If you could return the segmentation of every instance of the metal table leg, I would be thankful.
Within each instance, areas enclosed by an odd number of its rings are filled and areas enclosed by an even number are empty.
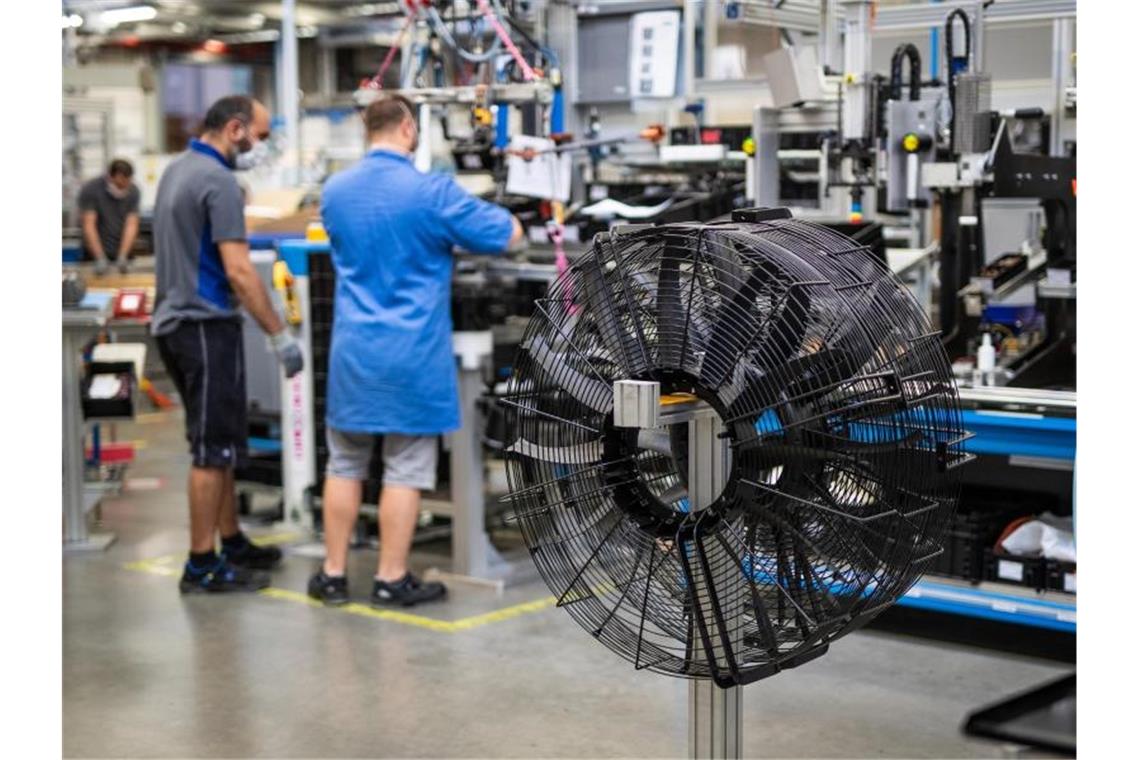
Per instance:
[[[492,545],[486,531],[485,486],[483,451],[483,417],[478,404],[483,391],[483,365],[491,350],[491,337],[488,333],[455,333],[456,353],[460,360],[458,380],[462,428],[450,436],[452,545],[452,561],[450,572],[429,571],[428,578],[490,587],[500,594],[507,584],[523,582],[537,577],[537,571],[528,556],[504,557]]]
[[[84,424],[80,396],[80,355],[84,339],[97,324],[70,326],[65,316],[62,337],[62,401],[63,493],[64,550],[69,552],[105,550],[116,538],[112,533],[88,534],[86,514],[99,500],[84,499]]]
[[[452,572],[458,575],[482,578],[490,577],[492,566],[502,565],[502,559],[491,544],[485,530],[485,489],[481,440],[482,417],[477,409],[482,383],[479,371],[465,370],[459,372],[459,392],[463,427],[451,436],[451,494],[453,506],[452,558],[453,562]]]

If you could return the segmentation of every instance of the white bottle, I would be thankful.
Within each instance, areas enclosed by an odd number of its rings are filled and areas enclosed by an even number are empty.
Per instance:
[[[982,385],[991,387],[994,383],[994,372],[996,361],[996,355],[990,334],[988,332],[983,334],[983,340],[982,344],[977,351],[977,368],[981,376]]]

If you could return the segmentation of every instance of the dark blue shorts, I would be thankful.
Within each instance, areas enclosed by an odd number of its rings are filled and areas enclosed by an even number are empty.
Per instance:
[[[241,323],[230,320],[183,321],[173,332],[156,337],[162,360],[181,397],[185,411],[186,434],[195,467],[211,467],[232,468],[244,464],[247,454],[247,401]]]

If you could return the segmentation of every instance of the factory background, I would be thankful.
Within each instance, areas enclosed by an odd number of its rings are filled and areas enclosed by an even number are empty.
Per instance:
[[[61,559],[48,582],[50,683],[57,720],[34,732],[26,757],[1076,757],[1078,661],[1084,663],[1080,748],[1093,757],[1109,751],[1115,688],[1099,678],[1129,656],[1125,620],[1101,628],[1100,613],[1126,606],[1121,573],[1096,559],[1127,556],[1130,530],[1104,511],[1127,506],[1130,445],[1126,310],[1127,265],[1127,107],[1112,108],[1099,37],[1125,21],[1068,0],[721,0],[506,0],[363,2],[356,0],[64,0],[43,14],[47,102],[27,109],[60,115],[61,176],[33,169],[45,195],[35,210],[63,253],[36,271],[63,278],[62,333],[20,335],[33,346],[61,344],[62,405],[49,386],[50,424],[31,418],[52,458],[32,496]],[[365,119],[396,93],[406,98],[416,138],[405,158],[416,173],[437,175],[518,226],[508,246],[448,245],[447,296],[415,307],[447,313],[447,383],[410,364],[404,376],[454,403],[462,424],[431,439],[431,487],[420,487],[407,570],[445,598],[384,603],[381,507],[397,431],[375,432],[348,541],[346,600],[313,585],[328,572],[328,474],[343,455],[329,408],[368,387],[333,389],[335,324],[349,321],[345,228],[334,226],[337,183],[377,156]],[[225,95],[249,96],[269,113],[255,150],[220,159],[240,190],[249,269],[282,327],[274,335],[243,309],[237,347],[244,455],[231,471],[238,532],[267,557],[248,593],[192,593],[187,482],[199,468],[185,381],[173,367],[158,318],[172,286],[169,222],[158,189],[207,138],[206,111]],[[1085,255],[1080,365],[1077,350],[1077,242],[1099,249]],[[125,251],[107,250],[106,215],[132,240]],[[1077,233],[1077,136],[1084,146],[1080,237]],[[1078,38],[1086,110],[1078,132]],[[372,251],[377,272],[389,265],[388,242]],[[34,301],[9,318],[15,326],[43,305]],[[54,159],[54,141],[27,158]]]

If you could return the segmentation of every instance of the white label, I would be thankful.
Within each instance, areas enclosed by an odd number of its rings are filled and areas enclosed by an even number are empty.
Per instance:
[[[1024,575],[1024,568],[1022,564],[1017,562],[1006,560],[999,560],[997,570],[998,577],[1007,580],[1022,582]]]
[[[1048,284],[1066,286],[1071,284],[1071,273],[1069,269],[1053,268],[1046,268],[1046,280]]]
[[[1076,593],[1076,573],[1065,573],[1063,577],[1063,587],[1066,592],[1072,593]]]
[[[305,460],[304,407],[302,392],[302,373],[298,373],[292,378],[287,380],[289,384],[292,418],[292,428],[291,432],[293,460],[301,463]]]
[[[629,90],[636,97],[661,98],[673,97],[675,93],[678,49],[680,29],[680,12],[675,10],[636,13],[631,17],[629,49]]]

